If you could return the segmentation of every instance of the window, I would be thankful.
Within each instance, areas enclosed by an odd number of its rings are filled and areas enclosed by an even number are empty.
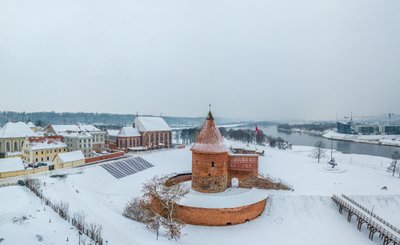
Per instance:
[[[215,164],[214,163],[213,161],[211,165],[212,165],[212,166],[213,168]]]

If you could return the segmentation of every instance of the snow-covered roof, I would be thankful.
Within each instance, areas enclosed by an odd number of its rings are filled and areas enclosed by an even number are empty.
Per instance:
[[[83,131],[90,132],[101,132],[101,130],[92,125],[85,124],[82,124],[78,125],[51,125],[51,126],[54,130],[56,134],[60,134],[66,132],[79,132]]]
[[[51,125],[51,126],[55,132],[56,134],[60,134],[61,133],[70,131],[73,132],[81,131],[79,127],[76,125]]]
[[[21,158],[7,158],[3,159],[0,159],[0,172],[5,172],[16,171],[25,169],[23,162]]]
[[[107,134],[110,136],[118,136],[118,135],[120,131],[121,130],[107,129]]]
[[[27,126],[31,128],[35,128],[36,127],[32,122],[29,122],[28,121]]]
[[[81,124],[77,126],[83,131],[94,132],[101,132],[101,130],[96,127],[92,125],[86,124]]]
[[[26,123],[22,122],[7,122],[0,131],[0,138],[19,138],[26,137],[35,136],[35,133],[30,129]]]
[[[119,132],[117,136],[122,137],[134,137],[141,136],[141,135],[138,129],[133,127],[123,127]]]
[[[63,153],[59,153],[58,156],[62,163],[63,162],[70,162],[75,161],[84,160],[85,158],[82,152],[83,151],[78,150],[76,151],[69,152]]]
[[[268,194],[264,190],[260,190],[255,188],[250,189],[240,188],[228,188],[226,191],[218,193],[203,193],[197,192],[191,189],[189,193],[182,198],[179,202],[179,204],[186,206],[202,208],[234,208],[248,205],[253,204],[259,202],[268,198]]]
[[[135,122],[135,126],[140,132],[155,131],[171,131],[171,129],[168,125],[163,118],[159,117],[136,117],[134,121]]]
[[[46,140],[42,142],[31,142],[31,150],[43,150],[47,149],[62,148],[67,147],[67,146],[64,142],[56,140]]]
[[[228,148],[224,144],[223,138],[216,124],[212,115],[211,111],[210,111],[198,135],[194,144],[191,148],[192,151],[200,152],[205,153],[221,153],[228,152]]]

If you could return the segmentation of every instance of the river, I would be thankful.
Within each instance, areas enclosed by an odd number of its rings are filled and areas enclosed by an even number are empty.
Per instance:
[[[333,148],[344,153],[364,154],[378,156],[386,157],[390,158],[392,153],[396,150],[400,151],[400,147],[378,145],[352,142],[344,141],[333,140]],[[287,133],[281,132],[277,130],[277,126],[270,126],[266,127],[260,127],[261,130],[267,135],[275,137],[280,137],[294,145],[314,146],[314,145],[318,140],[322,140],[325,144],[328,149],[331,145],[331,140],[324,138],[321,136],[315,136],[305,133],[301,133],[297,132]]]

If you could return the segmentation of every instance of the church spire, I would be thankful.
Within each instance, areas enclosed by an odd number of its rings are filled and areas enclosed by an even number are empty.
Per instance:
[[[214,120],[211,110],[211,104],[209,104],[209,112],[206,119],[209,120]]]

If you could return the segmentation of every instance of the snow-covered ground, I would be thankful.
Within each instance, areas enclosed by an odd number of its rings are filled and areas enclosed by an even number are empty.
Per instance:
[[[126,204],[132,197],[139,196],[143,182],[156,175],[186,172],[191,170],[191,155],[189,148],[136,153],[135,156],[141,156],[155,166],[144,171],[117,180],[100,166],[96,165],[62,170],[58,173],[68,173],[67,178],[52,178],[45,175],[39,176],[40,180],[46,183],[44,190],[45,195],[55,200],[64,200],[70,202],[70,210],[86,212],[88,221],[101,224],[104,228],[103,237],[111,244],[246,244],[262,242],[268,244],[381,244],[377,237],[373,243],[369,240],[366,231],[359,232],[356,228],[356,224],[347,222],[345,216],[338,214],[338,209],[330,198],[333,193],[342,193],[360,198],[368,209],[375,205],[374,212],[396,225],[399,225],[399,216],[391,213],[400,209],[400,180],[392,176],[384,170],[390,162],[390,159],[380,157],[334,152],[334,156],[339,164],[338,167],[346,171],[335,173],[323,169],[328,159],[322,159],[320,163],[309,157],[312,147],[294,146],[292,150],[287,151],[270,148],[265,148],[265,156],[260,157],[259,169],[263,174],[283,179],[294,187],[295,191],[262,191],[269,196],[266,210],[261,217],[245,224],[226,227],[207,227],[187,225],[183,231],[184,236],[178,241],[169,241],[165,236],[155,241],[155,234],[145,228],[143,224],[125,218],[121,214]],[[42,227],[48,227],[48,223],[43,222]],[[234,142],[226,142],[229,147]],[[385,185],[388,190],[381,190]],[[235,146],[241,145],[235,142]]]
[[[330,130],[323,134],[323,137],[331,139],[349,141],[363,143],[376,144],[394,146],[400,146],[400,135],[363,135],[345,134],[341,134]]]
[[[29,244],[35,244],[48,245],[52,244],[56,245],[71,244],[78,244],[78,231],[71,226],[68,222],[64,220],[50,208],[41,203],[39,199],[26,188],[18,186],[4,187],[0,189],[0,245],[6,245]],[[87,237],[82,236],[81,241],[85,240],[90,241]],[[39,241],[41,236],[42,241]],[[67,243],[67,237],[69,241]]]

